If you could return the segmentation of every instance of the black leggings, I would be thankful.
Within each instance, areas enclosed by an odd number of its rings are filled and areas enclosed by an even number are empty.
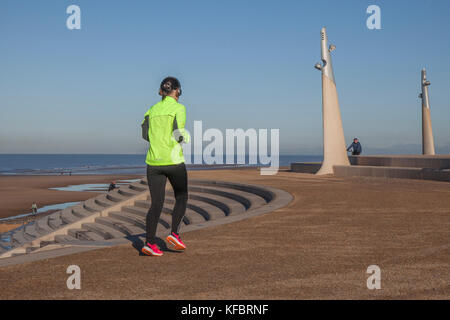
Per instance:
[[[165,189],[167,177],[173,188],[176,201],[172,213],[172,224],[171,231],[178,234],[179,226],[185,214],[188,197],[187,182],[187,173],[185,164],[182,163],[177,165],[159,166],[151,166],[147,165],[147,177],[151,198],[151,206],[146,217],[146,240],[151,244],[155,244],[156,242],[155,236],[157,227],[163,207],[165,196]]]

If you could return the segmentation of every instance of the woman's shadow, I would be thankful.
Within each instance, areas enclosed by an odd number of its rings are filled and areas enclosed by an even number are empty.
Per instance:
[[[142,254],[142,249],[145,244],[141,237],[145,238],[145,234],[140,234],[138,235],[131,235],[126,237],[128,240],[132,242],[132,246],[138,251],[140,256],[149,256],[143,253]],[[156,243],[162,252],[169,252],[180,253],[180,251],[169,248],[164,240],[158,237],[156,237]]]

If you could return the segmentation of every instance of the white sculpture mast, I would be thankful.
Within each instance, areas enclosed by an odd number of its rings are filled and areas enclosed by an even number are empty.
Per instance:
[[[422,93],[418,95],[422,100],[422,151],[423,155],[435,155],[435,149],[432,128],[430,110],[428,90],[430,83],[426,78],[426,71],[424,67],[421,73],[421,81]]]
[[[322,71],[322,98],[323,120],[323,149],[324,159],[321,168],[316,174],[320,175],[329,174],[333,174],[333,165],[350,165],[347,154],[343,128],[337,92],[330,53],[336,48],[333,44],[328,47],[328,40],[325,26],[321,31],[321,56],[322,64],[316,63],[315,68]]]

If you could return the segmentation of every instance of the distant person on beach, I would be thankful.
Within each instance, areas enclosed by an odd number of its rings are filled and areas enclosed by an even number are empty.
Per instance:
[[[347,149],[347,151],[350,151],[352,148],[352,155],[360,155],[362,151],[362,147],[359,141],[358,142],[358,138],[354,138],[353,142]]]
[[[38,209],[37,204],[35,203],[33,203],[31,207],[32,211],[32,214],[36,214]]]
[[[180,83],[176,78],[168,77],[161,82],[159,93],[162,97],[161,101],[152,106],[145,114],[142,124],[142,137],[149,142],[149,148],[146,159],[148,184],[151,196],[151,206],[146,217],[146,242],[142,250],[144,254],[152,256],[160,256],[164,254],[156,244],[156,231],[165,199],[165,186],[168,178],[172,186],[176,200],[172,214],[171,234],[165,240],[173,245],[176,250],[183,250],[187,247],[182,241],[179,235],[179,227],[186,210],[188,195],[188,188],[187,173],[181,143],[189,142],[189,136],[185,130],[186,114],[186,107],[178,102],[182,92]]]
[[[112,181],[109,186],[108,188],[108,192],[114,190],[116,187],[116,181]]]

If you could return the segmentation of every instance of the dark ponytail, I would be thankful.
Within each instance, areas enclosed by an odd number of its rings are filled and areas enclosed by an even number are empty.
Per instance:
[[[181,94],[181,85],[178,79],[177,79],[173,77],[167,77],[161,82],[160,89],[160,95],[162,96],[162,100],[164,100],[166,96],[168,96],[174,90],[180,89],[179,90],[179,97]]]

